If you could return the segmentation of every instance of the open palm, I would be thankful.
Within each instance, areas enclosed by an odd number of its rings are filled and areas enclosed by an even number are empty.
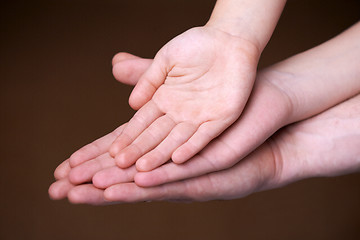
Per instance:
[[[229,199],[242,197],[257,191],[280,187],[289,183],[305,178],[316,176],[334,176],[359,171],[360,167],[359,153],[360,131],[359,119],[360,115],[360,94],[351,99],[307,120],[285,127],[245,158],[230,168],[177,182],[167,183],[157,187],[143,188],[132,182],[136,173],[136,168],[121,169],[114,166],[114,160],[106,153],[110,143],[120,134],[124,126],[86,146],[76,153],[80,156],[85,156],[89,159],[71,170],[67,161],[60,165],[55,173],[57,180],[49,189],[50,196],[55,199],[61,199],[67,196],[72,203],[107,204],[111,202],[126,202],[173,199],[182,200],[194,200]],[[238,135],[242,129],[236,124],[229,129],[234,135],[224,134],[207,147],[208,151],[203,157],[213,158],[217,161],[231,157],[231,148],[238,144],[232,137]],[[83,184],[92,180],[94,184]],[[98,188],[107,188],[105,191]],[[77,186],[72,184],[81,184]]]
[[[152,64],[139,81],[130,97],[130,105],[134,108],[139,110],[129,122],[123,132],[113,143],[110,152],[116,159],[117,165],[123,168],[129,167],[137,161],[137,170],[142,171],[149,171],[163,164],[171,158],[176,163],[182,163],[189,159],[206,146],[209,142],[220,134],[234,122],[240,115],[250,94],[254,82],[258,58],[257,50],[252,44],[231,35],[209,27],[203,27],[192,29],[173,39],[158,52]]]

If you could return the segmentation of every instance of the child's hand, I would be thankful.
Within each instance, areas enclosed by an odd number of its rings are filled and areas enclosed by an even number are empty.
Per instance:
[[[163,164],[171,158],[176,163],[182,163],[192,157],[234,122],[240,115],[251,92],[254,81],[259,54],[258,49],[249,42],[211,27],[201,27],[192,29],[176,37],[162,48],[156,56],[153,63],[141,78],[130,96],[130,105],[135,109],[140,109],[130,121],[120,136],[115,140],[110,149],[110,153],[116,158],[117,165],[123,168],[129,167],[137,161],[136,165],[139,171],[149,171]]]

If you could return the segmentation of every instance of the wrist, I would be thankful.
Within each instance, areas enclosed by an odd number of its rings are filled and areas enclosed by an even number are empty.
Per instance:
[[[265,46],[259,41],[254,33],[247,29],[246,30],[242,30],[239,28],[235,28],[232,26],[236,25],[236,20],[226,20],[222,21],[214,20],[210,19],[205,25],[204,27],[215,29],[222,32],[232,36],[235,39],[245,42],[250,45],[255,49],[259,56],[260,56]],[[237,20],[240,21],[242,20]]]
[[[276,25],[285,4],[286,0],[218,0],[216,4],[209,20],[205,26],[213,27],[232,35],[246,40],[254,45],[262,52],[270,38]]]
[[[235,35],[228,32],[211,24],[207,24],[201,27],[205,31],[211,33],[213,37],[219,39],[222,43],[224,48],[232,48],[234,54],[241,55],[247,62],[251,63],[256,67],[258,63],[261,54],[261,50],[257,44],[250,40],[245,37]],[[253,70],[256,71],[256,69]]]

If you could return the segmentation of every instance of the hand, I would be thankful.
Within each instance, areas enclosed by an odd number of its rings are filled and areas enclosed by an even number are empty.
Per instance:
[[[136,163],[138,171],[149,171],[163,164],[171,158],[174,163],[182,163],[189,159],[206,146],[209,142],[220,134],[238,118],[243,110],[252,89],[259,55],[257,48],[249,42],[211,27],[201,27],[192,29],[178,36],[163,47],[156,56],[152,64],[139,81],[130,97],[130,103],[132,107],[139,110],[129,122],[127,126],[110,148],[111,155],[115,157],[118,166],[125,168]]]
[[[338,36],[314,48],[290,58],[259,72],[252,96],[240,118],[233,126],[239,129],[235,136],[230,130],[222,134],[228,136],[227,140],[220,139],[230,150],[232,157],[215,159],[212,155],[212,150],[205,150],[184,164],[180,165],[170,162],[150,172],[141,172],[136,174],[135,181],[139,186],[153,186],[198,176],[231,167],[262,143],[276,131],[285,125],[305,119],[315,115],[359,93],[360,89],[360,83],[359,79],[360,73],[359,62],[354,60],[359,58],[358,40],[360,36],[360,22]]]
[[[135,180],[138,185],[150,186],[197,176],[213,171],[217,171],[231,166],[248,153],[280,127],[287,124],[315,114],[359,92],[358,69],[356,61],[347,61],[358,57],[358,52],[354,50],[357,42],[360,24],[356,25],[337,37],[320,46],[282,62],[262,72],[258,78],[264,81],[256,81],[262,84],[256,84],[255,89],[260,93],[255,102],[250,99],[246,112],[236,124],[239,133],[228,131],[224,134],[222,140],[218,139],[210,146],[217,146],[221,154],[221,144],[233,149],[227,153],[233,157],[223,158],[227,154],[219,155],[216,150],[207,151],[210,156],[213,151],[215,157],[219,157],[220,161],[203,162],[205,154],[192,159],[192,162],[180,166],[170,163],[148,173],[136,173]],[[151,60],[139,59],[130,60],[114,65],[114,75],[125,83],[128,76],[130,81],[136,82],[137,78],[147,68]],[[98,152],[95,144],[91,144],[84,148],[92,151],[79,151],[73,154],[70,160],[71,165],[78,165],[94,157]],[[100,187],[109,184],[99,171],[96,182]],[[64,169],[67,173],[70,169],[67,162],[57,170]],[[119,66],[128,66],[122,71],[118,71]],[[336,70],[339,63],[342,67],[343,71]],[[90,181],[93,174],[90,174],[88,181]],[[337,62],[332,61],[336,56]],[[324,85],[325,78],[328,84]],[[340,83],[345,87],[340,87]],[[318,104],[309,104],[314,102]],[[348,73],[345,77],[344,73]],[[59,176],[62,174],[54,174]]]
[[[135,179],[138,185],[149,186],[158,184],[163,182],[186,178],[190,176],[196,176],[230,167],[251,151],[273,133],[282,125],[289,115],[290,109],[287,97],[284,93],[263,77],[261,78],[265,81],[258,80],[254,90],[255,100],[250,100],[245,115],[235,124],[238,131],[233,133],[229,131],[223,135],[228,137],[223,137],[210,146],[209,150],[205,150],[199,155],[193,158],[192,161],[180,166],[173,163],[169,163],[160,168],[148,173],[137,173]],[[134,84],[136,80],[150,63],[148,59],[135,58],[131,55],[122,53],[115,57],[115,62],[118,61],[114,66],[114,74],[117,79],[123,82],[128,78]],[[91,144],[76,152],[70,157],[70,163],[74,167],[96,156],[92,150],[96,148]],[[82,167],[76,167],[70,176],[71,181],[75,184],[79,184],[91,180],[93,173],[100,169],[95,168],[86,174],[87,170]],[[94,184],[99,187],[108,187],[107,170],[97,174],[93,179]],[[239,149],[237,146],[243,146]],[[93,163],[87,163],[86,166]]]
[[[299,120],[317,113],[345,99],[359,91],[358,69],[356,61],[347,61],[350,59],[355,59],[358,54],[354,46],[358,45],[356,40],[359,32],[359,23],[353,27],[338,37],[314,49],[289,59],[270,68],[271,70],[269,75],[269,70],[263,72],[264,79],[268,79],[267,84],[276,90],[282,92],[281,97],[285,92],[291,100],[292,111],[284,111],[286,104],[277,106],[277,99],[265,97],[258,106],[263,105],[264,113],[254,104],[247,107],[249,112],[256,113],[252,118],[251,114],[242,118],[245,133],[250,133],[250,136],[243,135],[238,137],[233,146],[242,146],[241,148],[237,147],[235,149],[240,158],[244,154],[252,149],[270,134],[285,123],[284,118],[284,112],[288,123]],[[222,167],[231,165],[232,162],[226,160],[218,165],[211,166],[211,164],[196,162],[187,166],[183,165],[179,166],[172,164],[166,164],[161,168],[148,173],[138,173],[139,177],[137,183],[143,181],[144,185],[154,185],[189,177],[194,177],[206,173],[211,169],[218,170]],[[83,152],[86,155],[78,154],[74,154],[71,159],[74,165],[87,161],[91,154]],[[335,69],[340,63],[343,70],[340,72]],[[70,169],[66,161],[64,165],[67,172]],[[329,84],[323,85],[325,78]],[[144,63],[138,65],[144,68]],[[316,94],[312,94],[314,89],[316,89]],[[130,72],[130,76],[137,75]],[[265,122],[260,119],[265,117]],[[338,83],[345,87],[339,87]],[[328,98],[330,92],[332,97]],[[332,61],[336,57],[337,61]],[[286,102],[286,96],[283,100]],[[59,190],[59,188],[50,188],[55,189]],[[310,104],[316,102],[317,104]]]
[[[57,182],[50,188],[51,196],[56,199],[65,197],[67,193],[66,189],[71,190],[68,196],[74,196],[73,192],[82,191],[91,185],[83,185],[75,187],[69,183],[78,184],[92,181],[97,187],[102,188],[109,186],[114,183],[133,181],[135,173],[134,168],[126,169],[120,169],[116,167],[110,167],[116,165],[107,152],[111,141],[122,132],[121,127],[112,133],[80,149],[71,156],[70,160],[76,167],[72,169],[70,174],[68,175],[71,169],[69,165],[68,160],[58,167],[55,173],[55,177],[62,180]],[[238,131],[225,135],[211,145],[213,149],[209,149],[203,159],[209,158],[209,162],[212,156],[216,157],[215,162],[219,159],[219,163],[228,164],[224,160],[231,162],[231,160],[238,161],[236,154],[232,148],[233,144],[238,142],[238,138],[249,136],[257,129],[263,131],[259,126],[267,119],[258,118],[253,121],[250,119],[245,122],[254,124],[252,128],[241,127],[241,124],[236,124]],[[259,101],[252,102],[260,104],[252,110],[257,117],[261,113],[268,114],[269,127],[280,116],[287,116],[286,108],[281,107],[285,101],[280,97],[285,97],[272,85],[259,81],[263,83],[255,88],[259,95]],[[126,54],[121,54],[114,57],[115,61],[114,70],[115,77],[119,80],[123,82],[127,79],[127,83],[135,83],[137,78],[140,74],[146,68],[146,64],[150,64],[149,60],[135,58]],[[274,106],[279,108],[277,112],[270,109],[268,103],[273,102]],[[255,138],[248,141],[244,141],[244,143],[249,143],[256,140]],[[99,173],[99,169],[107,168]],[[74,197],[70,197],[72,201],[76,201]],[[211,166],[211,162],[207,166]]]
[[[94,193],[94,198],[89,197],[88,201],[94,204],[99,201],[95,193],[101,190],[92,187],[92,184],[86,184],[92,181],[93,175],[97,172],[111,166],[115,166],[115,162],[108,152],[111,144],[119,135],[122,131],[125,125],[122,125],[111,133],[83,147],[71,155],[72,156],[58,166],[54,173],[55,179],[58,180],[49,187],[49,196],[54,199],[61,199],[68,196],[74,203],[79,192],[90,192]],[[124,53],[118,53],[113,59],[113,71],[115,76],[120,82],[132,85],[136,84],[139,78],[150,65],[153,60],[140,58],[130,54]],[[112,182],[128,182],[133,181],[133,178],[136,171],[134,167],[125,169],[124,169],[122,174],[116,176],[119,178],[108,180]],[[82,184],[78,186],[74,186],[77,184]],[[100,199],[104,199],[100,195]],[[71,168],[71,165],[76,167]]]
[[[298,180],[311,177],[332,176],[341,175],[360,171],[360,94],[351,99],[309,119],[287,127],[275,135],[244,159],[229,169],[186,180],[151,188],[142,188],[133,183],[124,183],[111,186],[104,193],[107,201],[129,202],[155,200],[195,200],[230,199],[242,197],[255,192],[280,187]],[[81,198],[86,201],[88,197],[85,193]]]
[[[307,120],[286,127],[269,139],[251,154],[231,168],[191,179],[167,184],[161,186],[149,188],[142,188],[133,183],[122,183],[116,184],[104,190],[97,189],[91,184],[73,187],[66,179],[59,180],[56,191],[61,192],[66,192],[70,190],[69,198],[73,203],[106,204],[113,202],[129,202],[155,200],[193,200],[202,201],[216,199],[229,199],[242,197],[254,192],[279,187],[304,178],[319,176],[331,176],[360,171],[360,151],[358,147],[360,143],[360,94],[351,99]],[[122,174],[114,173],[114,177]],[[111,173],[107,176],[111,178]]]

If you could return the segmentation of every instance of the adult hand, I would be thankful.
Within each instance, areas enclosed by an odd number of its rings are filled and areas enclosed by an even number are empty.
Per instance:
[[[75,187],[71,184],[79,184],[92,181],[98,188],[104,188],[116,183],[133,181],[136,171],[134,167],[127,169],[121,169],[115,166],[114,160],[109,156],[108,151],[111,141],[121,133],[123,126],[112,133],[82,148],[73,154],[70,159],[77,166],[71,169],[68,160],[58,167],[55,173],[55,177],[59,180],[50,189],[50,195],[56,199],[66,197],[68,191],[72,189],[69,194],[71,200],[76,202],[76,192],[89,191],[85,189],[91,188],[90,192],[98,192],[98,190],[92,188],[91,185],[83,185]],[[260,127],[259,123],[264,124],[264,119],[255,118],[261,113],[269,115],[268,124],[275,122],[277,117],[283,116],[287,116],[286,96],[271,84],[259,80],[256,86],[254,95],[258,97],[256,101],[251,101],[250,107],[257,102],[254,108],[256,114],[252,120],[258,119],[253,123]],[[229,133],[223,135],[207,147],[204,154],[200,157],[211,162],[213,157],[215,161],[231,161],[231,159],[238,161],[232,145],[238,141],[238,138],[242,136],[250,138],[254,130],[250,129],[246,132],[242,132],[243,128],[237,123],[228,130]],[[124,82],[126,78],[127,83],[134,83],[139,75],[146,68],[146,64],[150,64],[150,60],[135,58],[134,56],[122,53],[114,57],[114,73],[117,79]],[[272,111],[268,106],[271,101],[278,111]],[[231,129],[235,129],[233,133]],[[102,169],[103,171],[97,172]]]
[[[315,115],[359,93],[360,89],[360,67],[358,59],[360,55],[360,49],[358,43],[360,36],[360,22],[336,37],[314,48],[290,58],[259,72],[253,92],[245,109],[238,121],[231,128],[237,128],[236,134],[231,130],[224,132],[220,138],[189,161],[180,165],[170,162],[149,172],[140,172],[136,174],[135,181],[138,185],[147,187],[198,176],[208,173],[217,171],[231,167],[261,144],[276,131],[287,124],[302,120]],[[214,146],[219,146],[219,141],[229,149],[231,157],[223,158],[213,154]],[[217,151],[221,152],[221,147],[216,147]]]
[[[359,33],[359,24],[334,39],[322,45],[269,68],[261,73],[255,86],[254,93],[242,117],[232,127],[239,131],[228,131],[210,145],[207,149],[187,163],[182,165],[168,163],[157,169],[148,173],[137,173],[135,177],[136,184],[144,186],[150,186],[197,176],[230,167],[251,151],[274,132],[287,123],[311,116],[359,92],[359,69],[356,65],[358,61],[350,61],[359,55],[357,45],[356,37]],[[125,77],[139,76],[149,64],[149,60],[132,59],[115,65],[114,74],[121,80],[121,74],[118,70],[122,64],[132,70],[139,66],[139,71],[122,71]],[[70,158],[76,165],[88,160],[93,156],[90,152],[79,151]],[[99,186],[108,186],[106,175],[98,172],[95,183]],[[221,145],[225,145],[230,150],[222,155]],[[211,159],[207,162],[199,161],[195,159]],[[219,161],[212,161],[212,156],[218,157]],[[232,156],[228,158],[223,157],[228,154]],[[338,71],[339,67],[344,71]],[[219,148],[219,153],[215,150]]]
[[[104,191],[95,187],[91,184],[72,186],[66,178],[59,181],[52,186],[51,196],[55,197],[61,195],[66,196],[69,190],[68,196],[70,201],[74,203],[102,204],[156,200],[193,200],[202,201],[216,199],[228,199],[239,198],[258,191],[280,187],[294,181],[315,176],[331,176],[344,174],[360,170],[360,124],[360,94],[314,117],[289,126],[281,130],[244,159],[231,168],[190,179],[162,185],[157,187],[145,188],[140,187],[133,183],[119,183],[111,186]],[[115,177],[126,176],[120,172],[114,172]],[[128,169],[128,177],[127,181],[131,179],[132,170]],[[116,178],[115,182],[120,180]]]
[[[289,126],[281,130],[241,161],[231,168],[208,174],[195,178],[162,185],[157,187],[145,188],[140,187],[133,183],[122,183],[113,185],[104,191],[103,195],[107,201],[130,202],[156,200],[192,200],[203,201],[217,199],[230,199],[239,198],[255,192],[279,187],[304,178],[341,175],[360,171],[360,94],[314,117]],[[84,194],[77,197],[86,203],[88,196]]]

